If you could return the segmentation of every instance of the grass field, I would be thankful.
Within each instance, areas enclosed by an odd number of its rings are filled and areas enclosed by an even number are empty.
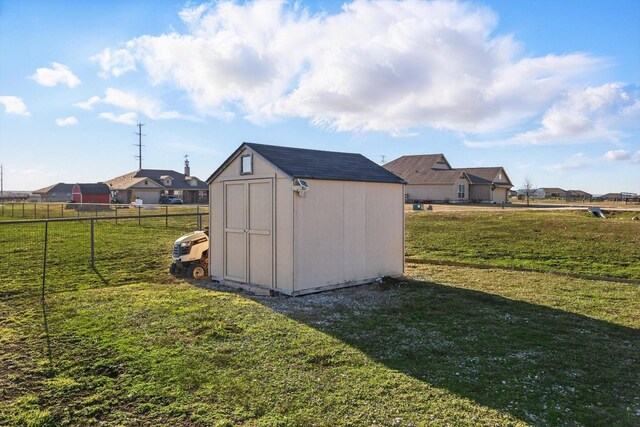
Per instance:
[[[29,267],[30,280],[20,280],[18,270],[2,273],[9,266],[3,253],[0,283],[0,425],[248,425],[252,426],[349,425],[640,425],[640,294],[638,285],[575,278],[539,273],[440,265],[408,264],[405,279],[296,298],[258,297],[219,288],[208,289],[167,275],[169,247],[179,229],[122,226],[100,229],[109,253],[139,254],[143,262],[99,259],[96,271],[70,269],[73,264],[86,265],[86,257],[72,238],[57,242],[58,269],[49,281],[59,291],[46,296],[46,329],[37,292],[27,292],[29,285],[38,288],[38,266]],[[419,251],[421,217],[408,217],[407,247],[415,258],[427,255]],[[564,240],[573,242],[570,230],[579,218],[567,213]],[[510,224],[545,221],[536,215],[508,218]],[[438,214],[425,220],[453,221],[449,214]],[[616,275],[615,264],[609,263],[605,275]],[[551,214],[549,220],[560,223],[564,217]],[[604,237],[613,252],[616,240]],[[559,257],[572,258],[571,251],[565,249]],[[471,220],[459,213],[460,224]],[[135,251],[125,246],[134,241]]]
[[[631,220],[637,213],[626,212],[612,213],[607,220],[598,219],[583,211],[498,211],[488,212],[449,213],[415,212],[408,214],[406,224],[406,256],[412,259],[522,268],[534,270],[548,271],[640,280],[640,221]]]

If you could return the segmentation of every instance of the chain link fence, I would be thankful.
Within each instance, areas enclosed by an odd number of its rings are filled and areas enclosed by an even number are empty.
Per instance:
[[[0,298],[8,299],[54,293],[120,285],[167,278],[173,242],[181,235],[202,228],[207,224],[208,212],[167,213],[168,209],[163,213],[148,213],[136,215],[102,216],[32,220],[16,220],[0,221]]]
[[[109,217],[160,215],[171,215],[177,213],[194,213],[198,214],[208,212],[208,205],[144,205],[126,204],[70,203],[65,202],[57,203],[27,202],[0,203],[0,220],[27,219],[77,218],[90,217]]]

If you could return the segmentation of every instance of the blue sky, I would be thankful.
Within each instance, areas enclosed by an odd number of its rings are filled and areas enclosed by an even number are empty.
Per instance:
[[[243,141],[360,153],[377,162],[409,154],[444,153],[454,167],[504,166],[516,188],[529,176],[535,186],[582,189],[596,194],[623,191],[640,193],[640,1],[499,0],[471,2],[287,2],[71,1],[0,0],[0,161],[4,166],[5,190],[32,190],[59,182],[93,182],[106,180],[137,169],[135,123],[144,122],[143,167],[182,170],[184,155],[189,153],[192,173],[204,180]]]

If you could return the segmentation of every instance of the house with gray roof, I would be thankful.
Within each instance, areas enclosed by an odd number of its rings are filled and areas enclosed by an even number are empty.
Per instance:
[[[185,160],[184,174],[173,170],[155,169],[140,169],[106,181],[115,197],[119,203],[129,203],[135,201],[138,197],[144,204],[158,204],[162,195],[171,195],[181,198],[186,203],[208,203],[208,188],[206,183],[190,174],[189,160]]]
[[[452,168],[443,154],[429,154],[427,155],[413,155],[403,156],[385,164],[384,167],[406,181],[405,192],[405,198],[406,202],[424,201],[428,202],[479,203],[508,203],[508,191],[513,185],[503,167]]]
[[[38,201],[45,202],[68,202],[72,200],[72,191],[75,184],[62,183],[58,183],[33,191],[32,193]]]

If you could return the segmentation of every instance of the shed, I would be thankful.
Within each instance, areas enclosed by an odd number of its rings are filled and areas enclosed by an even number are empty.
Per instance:
[[[208,179],[210,199],[210,247],[209,266],[212,279],[231,285],[260,287],[291,295],[297,295],[370,282],[384,276],[400,277],[404,271],[404,180],[359,154],[334,152],[247,143],[243,143]]]
[[[73,185],[72,192],[72,199],[73,203],[102,203],[106,204],[110,203],[110,188],[104,183],[89,183],[77,184],[79,183]]]

